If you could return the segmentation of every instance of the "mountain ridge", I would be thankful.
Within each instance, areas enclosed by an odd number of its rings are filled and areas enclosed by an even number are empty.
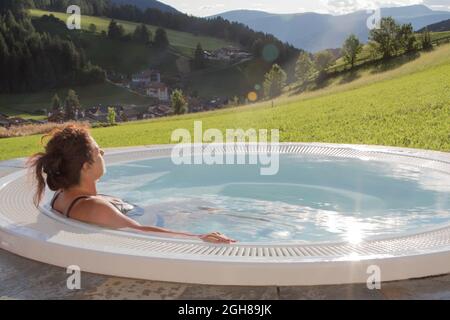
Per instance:
[[[209,17],[212,18],[219,16],[228,20],[243,23],[256,31],[260,31],[272,34],[281,40],[288,42],[297,47],[310,51],[318,51],[330,48],[337,48],[341,46],[347,36],[352,33],[356,34],[362,41],[366,42],[370,31],[367,27],[367,20],[373,14],[366,11],[356,11],[352,13],[341,15],[322,14],[311,12],[287,14],[276,14],[262,11],[252,10],[235,10]],[[381,8],[381,17],[393,16],[400,23],[412,23],[414,29],[418,30],[428,25],[448,19],[450,19],[450,12],[444,11],[435,11],[423,5],[415,5],[410,6],[387,8]]]
[[[171,6],[156,0],[110,0],[112,4],[123,5],[134,5],[139,8],[144,10],[147,9],[157,9],[164,12],[176,13],[180,13],[181,12]]]

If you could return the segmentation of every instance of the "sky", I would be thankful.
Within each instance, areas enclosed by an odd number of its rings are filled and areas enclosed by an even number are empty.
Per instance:
[[[360,10],[373,9],[377,7],[389,7],[410,5],[417,4],[424,4],[435,10],[446,10],[450,11],[450,0],[158,0],[174,7],[180,11],[197,16],[204,17],[232,10],[245,9],[264,11],[274,13],[290,13],[311,12],[337,14],[343,14]]]

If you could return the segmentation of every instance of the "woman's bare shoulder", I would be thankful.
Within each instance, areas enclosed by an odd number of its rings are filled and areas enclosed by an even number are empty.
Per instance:
[[[73,211],[69,214],[73,218],[86,220],[87,219],[91,220],[95,216],[98,218],[102,216],[106,216],[114,214],[117,209],[107,201],[98,197],[90,197],[79,201],[79,203],[71,210]]]
[[[71,215],[72,218],[85,222],[95,224],[106,227],[115,228],[120,228],[127,227],[135,225],[135,222],[126,217],[114,206],[109,202],[99,197],[91,197],[80,202],[80,204],[76,207]]]

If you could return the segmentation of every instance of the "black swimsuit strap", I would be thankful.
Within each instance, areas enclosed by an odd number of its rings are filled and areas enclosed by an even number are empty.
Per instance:
[[[51,209],[55,210],[54,209],[54,205],[57,199],[60,195],[63,192],[59,191],[56,193],[55,193],[53,198],[51,202]]]
[[[65,215],[66,217],[70,218],[70,213],[74,206],[81,200],[91,198],[90,196],[80,196],[72,201],[72,202],[68,208]],[[111,204],[124,214],[125,214],[131,210],[125,210],[124,208],[124,204],[118,204],[112,201],[110,201]],[[56,192],[51,202],[51,208],[55,211],[54,206],[56,201],[60,195],[61,195],[62,191]],[[103,196],[110,197],[110,196],[102,194],[98,194],[99,196]]]
[[[78,197],[72,201],[72,202],[68,208],[66,212],[66,217],[69,218],[70,218],[70,211],[72,210],[76,203],[80,201],[81,200],[85,199],[89,199],[91,197],[87,196],[82,196]]]

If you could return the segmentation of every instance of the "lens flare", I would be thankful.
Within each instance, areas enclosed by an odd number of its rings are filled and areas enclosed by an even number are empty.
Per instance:
[[[249,101],[253,102],[257,100],[258,98],[258,97],[257,93],[252,91],[253,92],[249,92],[247,97]]]
[[[273,44],[269,44],[264,46],[262,54],[265,61],[266,60],[268,62],[272,62],[276,60],[278,58],[279,54],[279,49]]]

